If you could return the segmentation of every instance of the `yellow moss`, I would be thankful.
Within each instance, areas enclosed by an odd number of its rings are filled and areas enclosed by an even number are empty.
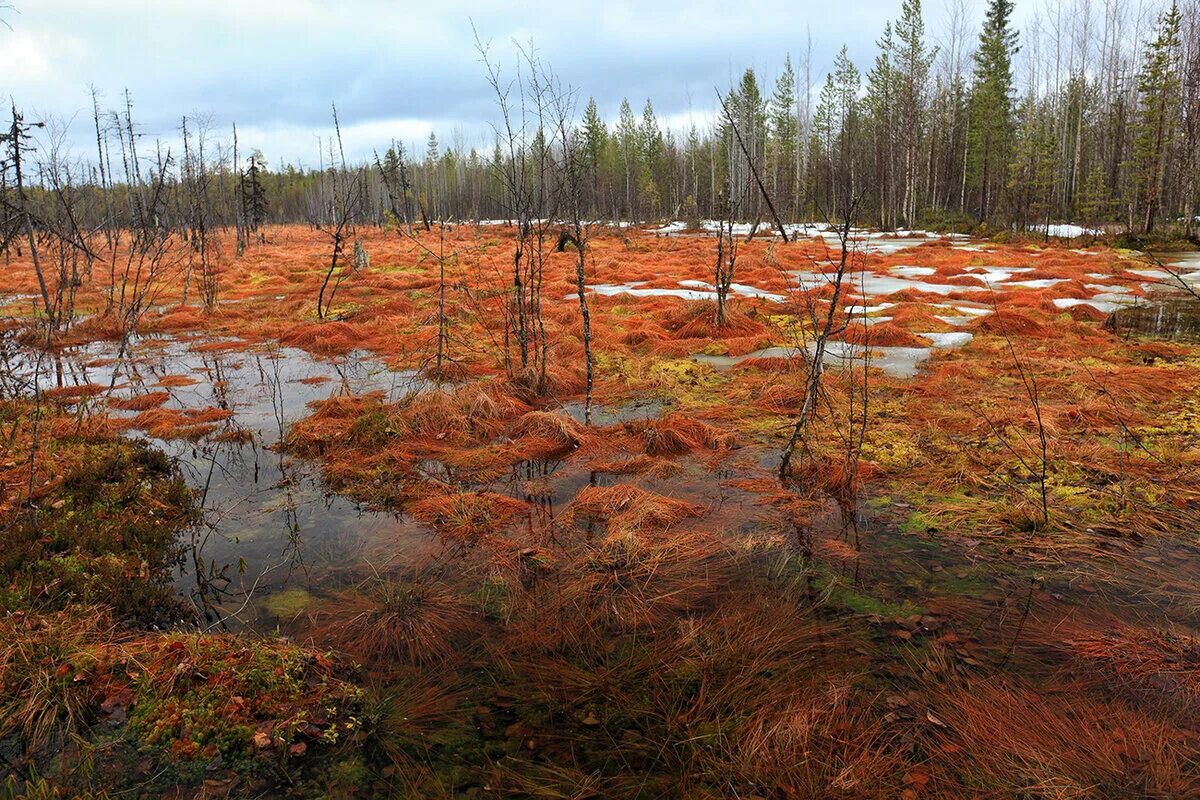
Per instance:
[[[313,597],[307,590],[300,588],[289,588],[274,593],[265,598],[262,603],[264,610],[276,617],[282,619],[292,618],[302,613],[313,601]]]
[[[905,468],[915,465],[919,462],[922,452],[911,440],[900,438],[886,439],[881,441],[875,436],[869,441],[864,443],[862,449],[862,457],[886,470],[893,470]]]

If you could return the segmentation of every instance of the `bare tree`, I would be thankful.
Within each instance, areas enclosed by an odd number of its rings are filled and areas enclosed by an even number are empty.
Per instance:
[[[809,426],[816,413],[822,389],[822,382],[828,345],[831,337],[843,328],[839,320],[838,304],[842,296],[847,274],[852,266],[852,250],[851,227],[853,218],[862,197],[861,193],[852,199],[842,220],[837,227],[840,254],[837,268],[831,280],[832,294],[826,310],[821,314],[815,303],[809,302],[808,314],[814,335],[810,350],[808,375],[805,382],[804,400],[781,458],[779,472],[782,481],[788,478],[796,449],[804,440]]]
[[[548,116],[553,100],[553,82],[531,48],[518,48],[517,78],[507,82],[502,76],[499,64],[490,58],[488,47],[476,36],[476,45],[496,99],[501,121],[493,126],[501,151],[501,160],[494,166],[503,189],[505,210],[517,226],[512,261],[512,286],[511,301],[507,310],[505,340],[515,339],[519,363],[514,366],[506,349],[506,364],[510,373],[537,396],[547,390],[547,360],[549,345],[542,316],[541,295],[546,243],[557,205],[556,189],[551,182],[555,131]],[[515,89],[517,95],[515,103],[511,96]]]
[[[559,90],[554,93],[553,101],[562,150],[561,175],[566,190],[569,228],[559,238],[559,249],[563,251],[568,243],[576,248],[575,281],[581,317],[581,330],[585,361],[585,394],[584,419],[586,426],[591,424],[594,381],[594,363],[591,340],[591,317],[586,291],[586,260],[592,224],[583,220],[583,199],[586,165],[579,147],[578,132],[572,128],[574,113],[574,96],[573,92]]]
[[[785,244],[789,241],[786,229],[760,176],[753,157],[742,137],[727,101],[720,91],[716,90],[717,96],[721,104],[724,115],[734,134],[737,142],[747,162],[759,191],[764,199],[775,222],[780,235]]]
[[[731,183],[727,180],[723,200],[723,212],[718,220],[716,258],[714,272],[714,285],[717,298],[715,317],[715,325],[722,328],[727,322],[727,303],[734,276],[737,257],[738,243],[734,236],[734,225],[741,203],[732,196],[733,190]]]
[[[324,319],[332,307],[337,290],[346,274],[345,270],[339,271],[338,267],[347,242],[355,240],[356,226],[364,191],[364,175],[361,169],[349,170],[345,157],[337,111],[333,106],[333,117],[340,164],[340,169],[331,162],[328,173],[329,191],[323,217],[314,221],[314,226],[329,237],[331,245],[330,262],[323,279],[317,299],[317,315],[319,319]]]
[[[29,200],[26,190],[26,173],[23,156],[32,149],[30,130],[45,127],[43,122],[26,123],[13,102],[11,108],[11,122],[8,133],[0,135],[0,143],[7,144],[8,154],[5,163],[6,168],[11,169],[14,175],[15,203],[5,200],[5,204],[11,208],[26,240],[38,282],[48,329],[52,331],[56,325],[48,286],[39,254]]]

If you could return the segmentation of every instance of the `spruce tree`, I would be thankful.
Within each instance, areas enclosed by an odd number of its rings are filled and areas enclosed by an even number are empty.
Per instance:
[[[1139,107],[1133,153],[1134,179],[1143,233],[1150,233],[1153,229],[1159,208],[1164,176],[1163,162],[1175,132],[1180,106],[1179,56],[1181,16],[1175,3],[1160,18],[1156,37],[1148,46],[1138,78]]]
[[[998,195],[1010,157],[1013,133],[1012,104],[1012,58],[1018,52],[1016,32],[1010,28],[1013,0],[990,0],[975,56],[974,81],[971,94],[968,149],[971,180],[977,193],[979,218],[985,222],[996,212]]]
[[[644,106],[641,124],[638,130],[639,154],[641,165],[639,185],[640,192],[649,206],[648,211],[655,217],[661,201],[658,174],[665,148],[663,135],[658,125],[652,103],[648,97]]]
[[[624,171],[624,180],[626,200],[625,211],[629,219],[636,220],[634,186],[635,178],[639,170],[639,136],[638,125],[630,104],[627,99],[623,98],[616,130],[616,138]]]
[[[784,69],[776,83],[769,107],[769,147],[771,186],[775,198],[781,198],[789,176],[793,175],[798,125],[794,112],[794,100],[796,88],[796,80],[789,55],[785,61]],[[794,207],[794,197],[791,202],[781,203],[787,207]]]
[[[600,176],[603,154],[606,148],[608,136],[606,126],[601,118],[594,98],[590,98],[584,113],[581,133],[583,151],[587,169],[592,185],[592,211],[598,211],[600,204]]]

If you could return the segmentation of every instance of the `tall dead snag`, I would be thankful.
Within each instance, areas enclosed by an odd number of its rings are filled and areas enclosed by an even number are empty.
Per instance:
[[[322,216],[313,221],[314,227],[328,236],[331,244],[330,262],[323,279],[317,298],[317,317],[323,320],[332,308],[336,292],[345,276],[345,270],[338,270],[347,243],[356,239],[356,225],[364,189],[364,177],[361,170],[350,171],[347,167],[337,113],[334,105],[333,118],[340,162],[340,168],[331,161],[328,173],[327,195],[322,210]]]
[[[501,122],[493,127],[502,156],[492,167],[498,171],[506,214],[517,223],[512,263],[512,290],[505,316],[505,343],[515,341],[519,363],[514,365],[506,347],[506,367],[512,377],[537,396],[546,393],[549,344],[542,316],[541,299],[546,242],[556,209],[556,188],[551,184],[554,128],[549,126],[548,113],[552,99],[552,83],[531,51],[521,50],[519,63],[526,70],[511,82],[503,81],[499,66],[489,58],[488,48],[476,36],[476,44],[497,101]],[[515,105],[509,98],[514,87],[519,95]]]
[[[233,149],[232,160],[233,167],[237,172],[237,180],[235,184],[235,196],[233,204],[236,242],[236,257],[240,258],[244,253],[246,246],[246,228],[244,222],[244,211],[243,190],[244,175],[241,170],[239,155],[239,145],[236,124],[232,124],[232,145]]]
[[[194,148],[187,116],[182,118],[181,129],[184,155],[180,178],[186,205],[185,218],[186,237],[188,245],[188,264],[184,283],[183,302],[187,303],[193,271],[198,265],[201,295],[205,308],[211,311],[216,305],[219,286],[213,249],[217,243],[211,232],[210,188],[212,176],[206,158],[206,125],[203,120],[198,123]],[[242,246],[240,222],[239,224],[239,254]]]
[[[106,244],[110,249],[116,246],[116,238],[119,234],[115,227],[111,200],[110,181],[111,177],[108,173],[106,161],[106,142],[102,130],[100,119],[101,117],[97,91],[93,85],[91,92],[93,103],[93,118],[96,136],[97,154],[98,187],[104,202],[104,214],[102,226],[104,230]]]
[[[833,335],[841,331],[843,326],[838,325],[838,305],[841,299],[847,274],[852,264],[851,229],[852,221],[860,199],[861,195],[852,201],[842,221],[837,228],[840,250],[838,267],[832,278],[832,294],[828,302],[828,306],[823,315],[812,300],[808,303],[808,316],[814,335],[809,358],[809,368],[805,386],[803,403],[781,458],[779,470],[780,479],[785,480],[789,477],[795,452],[798,446],[804,442],[808,428],[816,413],[822,390],[822,382],[829,340]]]
[[[558,249],[563,252],[568,244],[573,244],[576,250],[575,275],[576,289],[581,315],[581,330],[585,361],[585,391],[584,420],[586,426],[591,424],[594,381],[594,362],[591,343],[591,317],[586,291],[586,267],[587,251],[592,226],[583,220],[583,196],[585,180],[586,162],[582,156],[578,133],[573,129],[574,97],[570,89],[566,91],[559,90],[554,93],[554,108],[562,144],[561,181],[566,190],[569,229],[560,234]]]
[[[24,116],[16,110],[15,103],[11,107],[11,121],[8,132],[0,135],[0,141],[7,145],[6,167],[12,171],[15,191],[15,203],[10,204],[20,230],[26,239],[38,282],[49,333],[55,329],[56,323],[53,314],[54,308],[40,258],[29,201],[26,191],[25,168],[23,157],[31,148],[31,129],[44,127],[44,123],[25,123]],[[4,202],[9,205],[7,198]]]

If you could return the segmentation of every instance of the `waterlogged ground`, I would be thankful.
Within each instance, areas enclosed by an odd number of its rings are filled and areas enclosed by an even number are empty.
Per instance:
[[[396,232],[366,234],[372,267],[346,276],[330,321],[312,316],[322,241],[305,231],[280,229],[221,272],[222,298],[213,311],[175,304],[169,290],[124,354],[94,315],[41,355],[20,332],[31,297],[28,274],[4,276],[6,395],[37,376],[43,402],[73,416],[105,416],[170,457],[200,501],[204,519],[180,532],[185,554],[171,575],[202,631],[236,630],[242,642],[288,640],[340,661],[364,691],[347,736],[273,737],[211,749],[173,744],[170,752],[205,771],[210,789],[238,794],[265,789],[231,774],[273,760],[347,794],[446,797],[1185,797],[1200,794],[1200,476],[1198,302],[1177,285],[1197,283],[1200,264],[1183,255],[1160,267],[1132,252],[858,233],[827,356],[821,406],[788,481],[778,479],[779,456],[800,406],[813,344],[812,320],[828,312],[838,242],[814,227],[790,245],[766,237],[742,245],[728,325],[713,325],[712,234],[669,227],[598,235],[591,245],[588,280],[596,356],[596,402],[586,423],[573,252],[552,255],[547,267],[548,391],[534,394],[507,377],[500,292],[512,231],[496,225],[453,230],[446,359],[454,369],[430,370],[436,339],[437,262]],[[100,311],[104,293],[92,288],[79,305]]]
[[[363,561],[365,543],[386,541],[417,551],[429,538],[394,514],[374,512],[325,488],[316,465],[287,456],[279,446],[289,425],[309,413],[308,404],[335,396],[376,392],[395,401],[424,386],[412,372],[392,371],[365,352],[318,359],[301,350],[279,346],[242,349],[238,344],[189,335],[136,339],[119,359],[120,344],[104,342],[64,348],[38,361],[32,350],[7,342],[10,376],[31,380],[36,374],[43,392],[72,387],[98,387],[92,409],[124,421],[132,437],[145,439],[170,457],[199,496],[206,521],[188,534],[188,556],[176,579],[176,586],[206,612],[208,623],[271,630],[278,622],[270,598],[279,591],[301,592],[329,573]]]

